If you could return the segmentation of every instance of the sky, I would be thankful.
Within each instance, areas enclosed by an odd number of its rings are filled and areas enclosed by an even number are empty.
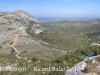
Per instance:
[[[100,19],[100,0],[0,0],[0,12],[12,12],[18,10],[24,10],[31,14],[32,15],[38,18],[61,18],[76,17],[99,17]]]

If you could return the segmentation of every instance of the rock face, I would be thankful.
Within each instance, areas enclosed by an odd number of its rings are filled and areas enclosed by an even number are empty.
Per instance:
[[[97,58],[100,58],[100,55],[97,56],[87,57],[82,61],[74,66],[74,67],[71,68],[72,68],[66,71],[66,75],[99,75],[95,73],[86,73],[86,74],[84,72],[86,67],[88,66],[88,63],[87,62],[88,62],[88,60],[92,60],[91,64],[92,63],[92,65],[95,64],[97,65],[97,63],[99,64],[97,67],[95,68],[96,70],[93,70],[93,71],[95,71],[95,72],[98,71],[98,67],[100,65],[99,62],[96,61]],[[93,67],[91,69],[93,68]],[[100,60],[100,59],[99,60]],[[92,70],[91,71],[92,71]]]
[[[37,23],[38,23],[38,20],[32,16],[28,13],[22,10],[18,10],[13,13],[15,13],[19,16],[24,20],[28,20],[33,21]]]
[[[0,15],[0,26],[4,26],[5,27],[6,25],[6,29],[8,26],[10,29],[12,29],[10,28],[15,29],[19,31],[23,33],[21,34],[27,34],[26,30],[27,32],[29,28],[31,30],[28,32],[35,33],[36,33],[36,29],[37,29],[41,30],[37,33],[43,32],[43,28],[39,25],[39,23],[36,18],[35,18],[26,12],[22,10],[18,10],[14,12],[1,12]]]

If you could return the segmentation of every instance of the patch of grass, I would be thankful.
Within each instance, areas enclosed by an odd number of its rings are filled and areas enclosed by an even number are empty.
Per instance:
[[[9,40],[7,40],[2,43],[3,45],[8,43],[9,42],[11,41]]]
[[[86,37],[82,37],[80,36],[75,39],[77,39],[76,46],[79,48],[86,45],[87,43],[88,45],[88,39]]]
[[[0,46],[0,50],[1,49],[4,47]]]
[[[8,28],[7,31],[17,30],[15,28]]]
[[[84,73],[89,73],[90,71],[88,67],[86,67],[84,71]]]

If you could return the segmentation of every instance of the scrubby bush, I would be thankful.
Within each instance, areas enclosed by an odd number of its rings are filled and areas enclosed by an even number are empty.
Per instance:
[[[33,56],[33,57],[30,58],[32,62],[38,61],[38,58]]]

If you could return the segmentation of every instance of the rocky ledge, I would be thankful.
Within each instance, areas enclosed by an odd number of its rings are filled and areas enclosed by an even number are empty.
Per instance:
[[[65,75],[99,75],[100,73],[100,55],[97,56],[87,57],[82,61],[77,64],[73,67],[71,69],[67,70]]]

